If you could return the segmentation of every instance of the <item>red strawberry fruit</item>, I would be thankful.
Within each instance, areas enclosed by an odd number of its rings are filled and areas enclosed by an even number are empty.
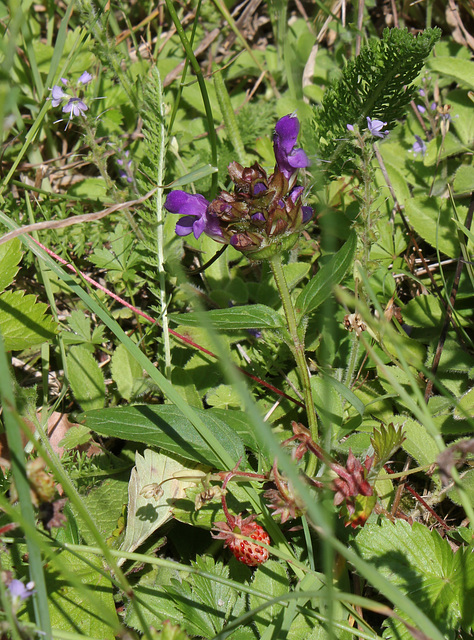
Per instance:
[[[224,540],[224,546],[228,547],[237,559],[247,565],[252,566],[260,565],[268,560],[269,554],[268,550],[259,545],[240,538],[239,535],[249,537],[258,542],[270,545],[270,539],[266,531],[254,521],[256,516],[252,515],[242,520],[241,515],[233,516],[229,514],[227,522],[216,522],[215,527],[219,530],[219,534],[212,534],[214,538]]]

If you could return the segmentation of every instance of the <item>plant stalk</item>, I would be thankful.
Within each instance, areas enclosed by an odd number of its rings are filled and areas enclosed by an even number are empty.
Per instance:
[[[318,427],[311,386],[310,375],[306,360],[304,342],[298,330],[298,325],[295,311],[286,279],[284,274],[282,262],[280,253],[268,259],[281,300],[285,316],[290,340],[289,345],[295,359],[302,389],[307,416],[308,426],[313,440],[318,441]],[[310,476],[314,475],[316,468],[316,459],[312,455],[308,462],[306,473]]]

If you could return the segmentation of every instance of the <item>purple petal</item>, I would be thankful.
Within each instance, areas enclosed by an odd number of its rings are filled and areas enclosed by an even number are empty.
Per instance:
[[[67,97],[63,90],[62,89],[59,85],[54,85],[51,91],[52,91],[52,95],[51,99],[52,103],[52,106],[55,107],[59,106],[62,100]]]
[[[13,579],[9,584],[8,588],[13,598],[19,598],[22,600],[24,600],[31,596],[34,591],[34,583],[30,582],[25,586],[21,581],[17,579]]]
[[[205,215],[209,202],[200,194],[189,194],[180,190],[176,190],[169,193],[164,206],[170,213],[200,217]]]
[[[423,157],[424,156],[426,152],[426,144],[419,135],[415,135],[415,142],[413,145],[412,150],[415,156],[419,153],[421,153]]]
[[[305,152],[301,149],[295,149],[295,146],[300,127],[298,119],[295,115],[291,114],[280,119],[276,125],[273,140],[274,152],[277,166],[279,171],[289,180],[294,173],[296,169],[305,167],[309,165],[309,161]]]
[[[297,149],[288,156],[288,161],[291,167],[296,168],[303,168],[309,166],[309,161],[307,155],[302,148]]]
[[[71,113],[71,117],[76,116],[83,115],[88,109],[87,105],[83,101],[78,98],[70,98],[67,104],[63,107],[62,111],[65,113]]]
[[[265,222],[265,218],[263,214],[260,212],[254,213],[251,217],[253,220]]]
[[[314,212],[312,207],[308,206],[303,206],[302,209],[302,220],[303,224],[307,223],[313,216]]]
[[[258,195],[258,194],[263,192],[266,191],[266,186],[262,183],[257,183],[254,187],[254,192],[253,190],[254,195]]]
[[[88,83],[92,80],[92,75],[88,72],[86,71],[79,77],[78,82],[80,84],[84,84],[84,85]]]
[[[421,97],[425,97],[425,95],[426,95],[424,90],[421,87],[419,90],[419,94]]]
[[[354,131],[354,125],[350,124],[348,124],[346,125],[348,130],[352,132]]]
[[[187,217],[180,218],[176,224],[175,231],[178,236],[186,236],[190,234],[193,230],[193,225],[196,219],[190,216],[185,216]]]
[[[196,219],[193,224],[193,233],[195,238],[198,239],[201,235],[206,229],[206,217],[205,215],[200,218]]]
[[[289,195],[293,203],[295,203],[298,198],[302,193],[305,189],[301,186],[297,186],[292,189],[292,190]]]
[[[425,107],[421,105],[417,105],[417,108],[420,113],[424,113],[426,110],[426,108]]]
[[[382,131],[382,129],[387,123],[377,119],[372,120],[370,117],[367,117],[367,123],[369,132],[374,136],[382,138],[390,132],[387,131]]]

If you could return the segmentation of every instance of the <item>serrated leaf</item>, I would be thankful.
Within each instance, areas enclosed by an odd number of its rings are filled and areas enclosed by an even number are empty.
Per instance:
[[[116,349],[111,360],[111,369],[112,377],[116,384],[119,392],[124,399],[130,400],[133,392],[135,383],[139,378],[143,377],[143,370],[136,360],[130,354],[124,345],[120,344]]]
[[[90,490],[88,494],[81,497],[88,512],[95,522],[102,536],[105,539],[111,536],[117,527],[117,523],[122,513],[122,509],[127,502],[127,481],[124,473],[121,477],[117,476],[112,478],[108,478]],[[80,514],[72,504],[71,508],[80,526],[81,535],[88,544],[93,544],[95,540],[93,534],[82,519]],[[128,470],[126,474],[128,480]]]
[[[84,411],[100,408],[104,406],[105,400],[105,384],[103,374],[98,364],[90,352],[83,346],[73,346],[67,355],[68,375],[68,379],[75,398]]]
[[[303,317],[321,305],[332,293],[334,287],[341,282],[348,270],[353,260],[357,243],[357,238],[355,233],[351,233],[348,239],[341,249],[325,264],[303,289],[296,301],[295,307],[299,317]]]
[[[375,429],[371,438],[371,443],[374,449],[376,458],[375,460],[376,464],[385,464],[402,444],[405,438],[402,428],[393,426],[393,422],[387,425],[382,425]]]
[[[88,442],[90,439],[90,430],[82,425],[77,424],[71,427],[63,439],[59,442],[59,446],[67,450],[73,449]]]
[[[211,322],[216,329],[227,330],[250,329],[282,329],[285,325],[284,320],[282,316],[268,306],[259,304],[236,307],[228,309],[218,309],[209,311],[205,313],[200,312],[175,315],[171,314],[169,317],[172,321],[185,326],[197,327],[206,326],[206,323]]]
[[[206,395],[206,401],[211,407],[227,409],[230,407],[240,407],[241,403],[241,400],[238,392],[229,385],[219,385],[218,387],[209,391]]]
[[[288,593],[289,589],[289,582],[287,573],[285,567],[275,560],[268,560],[255,571],[254,578],[252,586],[259,591],[268,594],[268,600]],[[264,633],[269,625],[276,624],[278,615],[282,612],[282,606],[278,604],[267,607],[254,616],[253,620],[260,634]],[[264,603],[264,599],[250,594],[249,599],[251,609],[258,607]]]
[[[35,346],[52,339],[57,331],[56,324],[51,316],[46,315],[47,305],[37,301],[36,296],[31,294],[25,295],[25,291],[6,291],[0,295],[0,334],[2,334],[6,351],[23,350]]]
[[[102,567],[101,560],[95,556],[89,555],[83,551],[80,558],[66,552],[62,552],[61,559],[62,565],[79,579],[83,586],[87,588],[91,597],[87,598],[83,592],[78,590],[76,586],[61,578],[58,573],[53,573],[50,568],[46,573],[46,582],[48,590],[49,605],[52,627],[59,632],[72,632],[84,637],[99,638],[106,640],[114,640],[119,627],[113,594],[113,588],[111,582],[100,571]],[[86,564],[83,560],[87,560],[91,564]]]
[[[84,417],[86,426],[100,434],[157,446],[166,451],[184,458],[219,468],[221,463],[210,447],[200,435],[196,429],[177,407],[170,405],[137,405],[128,407],[119,407],[87,412]],[[194,409],[195,413],[203,420],[214,435],[224,446],[235,461],[244,455],[244,449],[241,441],[234,431],[209,411]]]
[[[425,526],[415,522],[412,527],[406,521],[398,520],[393,524],[387,520],[383,520],[381,524],[367,524],[357,536],[355,544],[363,558],[374,564],[378,571],[404,592],[422,609],[429,612],[431,618],[445,636],[450,639],[454,638],[461,619],[466,629],[472,624],[474,611],[472,604],[474,600],[474,555],[469,549],[453,552],[447,540],[441,538],[436,530],[431,531]]]
[[[185,490],[191,483],[185,480],[173,479],[173,475],[180,472],[192,471],[190,467],[183,465],[180,461],[149,449],[145,449],[143,456],[137,452],[135,459],[135,465],[131,473],[128,490],[128,511],[125,537],[121,547],[122,551],[133,552],[160,527],[172,518],[172,509],[174,501],[185,496]],[[160,487],[160,491],[153,493],[152,486]],[[142,492],[148,486],[150,493]],[[120,564],[126,560],[121,559]]]
[[[4,291],[4,289],[12,283],[19,269],[19,265],[22,255],[21,248],[21,242],[18,237],[1,245],[0,246],[0,292]]]

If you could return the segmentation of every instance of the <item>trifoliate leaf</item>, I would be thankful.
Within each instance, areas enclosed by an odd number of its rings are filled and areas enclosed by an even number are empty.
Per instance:
[[[461,623],[467,630],[472,625],[474,612],[472,605],[474,598],[474,555],[470,549],[460,549],[454,554],[447,540],[442,538],[435,530],[431,531],[426,527],[416,522],[411,526],[405,521],[397,520],[394,524],[385,519],[381,524],[367,524],[356,537],[356,546],[363,558],[370,562],[393,584],[397,586],[428,614],[445,638],[453,639],[456,635],[456,630]]]
[[[37,301],[37,297],[31,294],[25,295],[25,291],[7,291],[0,295],[0,331],[7,351],[16,350],[24,350],[52,339],[57,330],[56,324],[51,316],[46,315],[47,305]]]

